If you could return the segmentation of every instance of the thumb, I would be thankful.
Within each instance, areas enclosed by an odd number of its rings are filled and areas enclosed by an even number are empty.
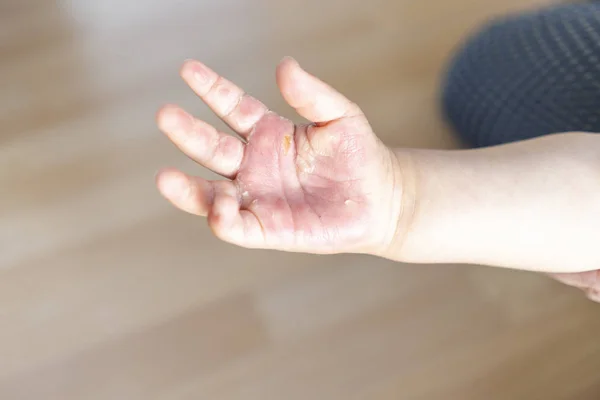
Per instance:
[[[301,116],[314,123],[325,123],[343,118],[363,115],[359,107],[337,91],[314,76],[303,70],[300,66],[294,59],[286,57],[279,64],[277,70],[277,83],[283,96],[287,103],[297,111]]]

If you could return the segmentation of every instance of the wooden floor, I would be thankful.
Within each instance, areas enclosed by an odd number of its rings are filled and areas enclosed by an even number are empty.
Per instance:
[[[0,13],[0,400],[109,399],[124,400],[245,399],[443,400],[600,399],[600,306],[588,302],[581,294],[538,275],[463,266],[408,266],[363,256],[319,257],[237,249],[213,239],[203,220],[180,214],[159,197],[152,183],[158,167],[171,166],[206,175],[178,153],[154,127],[154,112],[165,102],[178,102],[212,123],[216,121],[176,76],[183,59],[200,58],[282,113],[291,115],[276,90],[273,68],[282,56],[290,55],[363,106],[376,130],[390,145],[450,148],[457,144],[435,114],[438,77],[451,50],[468,31],[492,14],[545,2],[541,0],[285,0],[1,0]]]

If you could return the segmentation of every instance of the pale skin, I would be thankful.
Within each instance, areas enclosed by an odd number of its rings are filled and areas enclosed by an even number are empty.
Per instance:
[[[264,104],[198,61],[186,61],[180,74],[190,87],[238,136],[222,132],[173,105],[164,106],[156,116],[159,127],[181,151],[201,165],[223,176],[223,180],[209,181],[172,169],[162,170],[157,176],[157,186],[164,197],[181,210],[207,218],[208,224],[218,238],[241,247],[321,254],[360,253],[411,263],[467,263],[550,273],[561,282],[583,289],[591,299],[600,301],[600,253],[596,248],[596,233],[600,223],[600,135],[580,133],[554,135],[519,143],[485,149],[453,151],[391,149],[379,140],[359,106],[319,79],[303,70],[295,60],[286,57],[277,67],[276,79],[284,100],[311,124],[297,125],[269,110]]]

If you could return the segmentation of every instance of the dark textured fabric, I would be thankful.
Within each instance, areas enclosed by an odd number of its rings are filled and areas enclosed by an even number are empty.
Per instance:
[[[442,105],[446,118],[458,134],[467,144],[477,147],[487,146],[522,140],[552,133],[575,131],[600,132],[600,2],[592,2],[554,7],[523,14],[504,17],[488,23],[478,32],[469,38],[451,61],[442,94]]]

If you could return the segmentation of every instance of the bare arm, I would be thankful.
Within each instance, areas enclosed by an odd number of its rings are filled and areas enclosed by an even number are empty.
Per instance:
[[[549,272],[578,272],[600,269],[599,233],[600,229],[600,134],[569,133],[549,136],[524,142],[484,149],[461,151],[395,150],[403,174],[399,174],[403,193],[403,207],[396,235],[388,251],[380,255],[397,260],[420,263],[468,263]]]

